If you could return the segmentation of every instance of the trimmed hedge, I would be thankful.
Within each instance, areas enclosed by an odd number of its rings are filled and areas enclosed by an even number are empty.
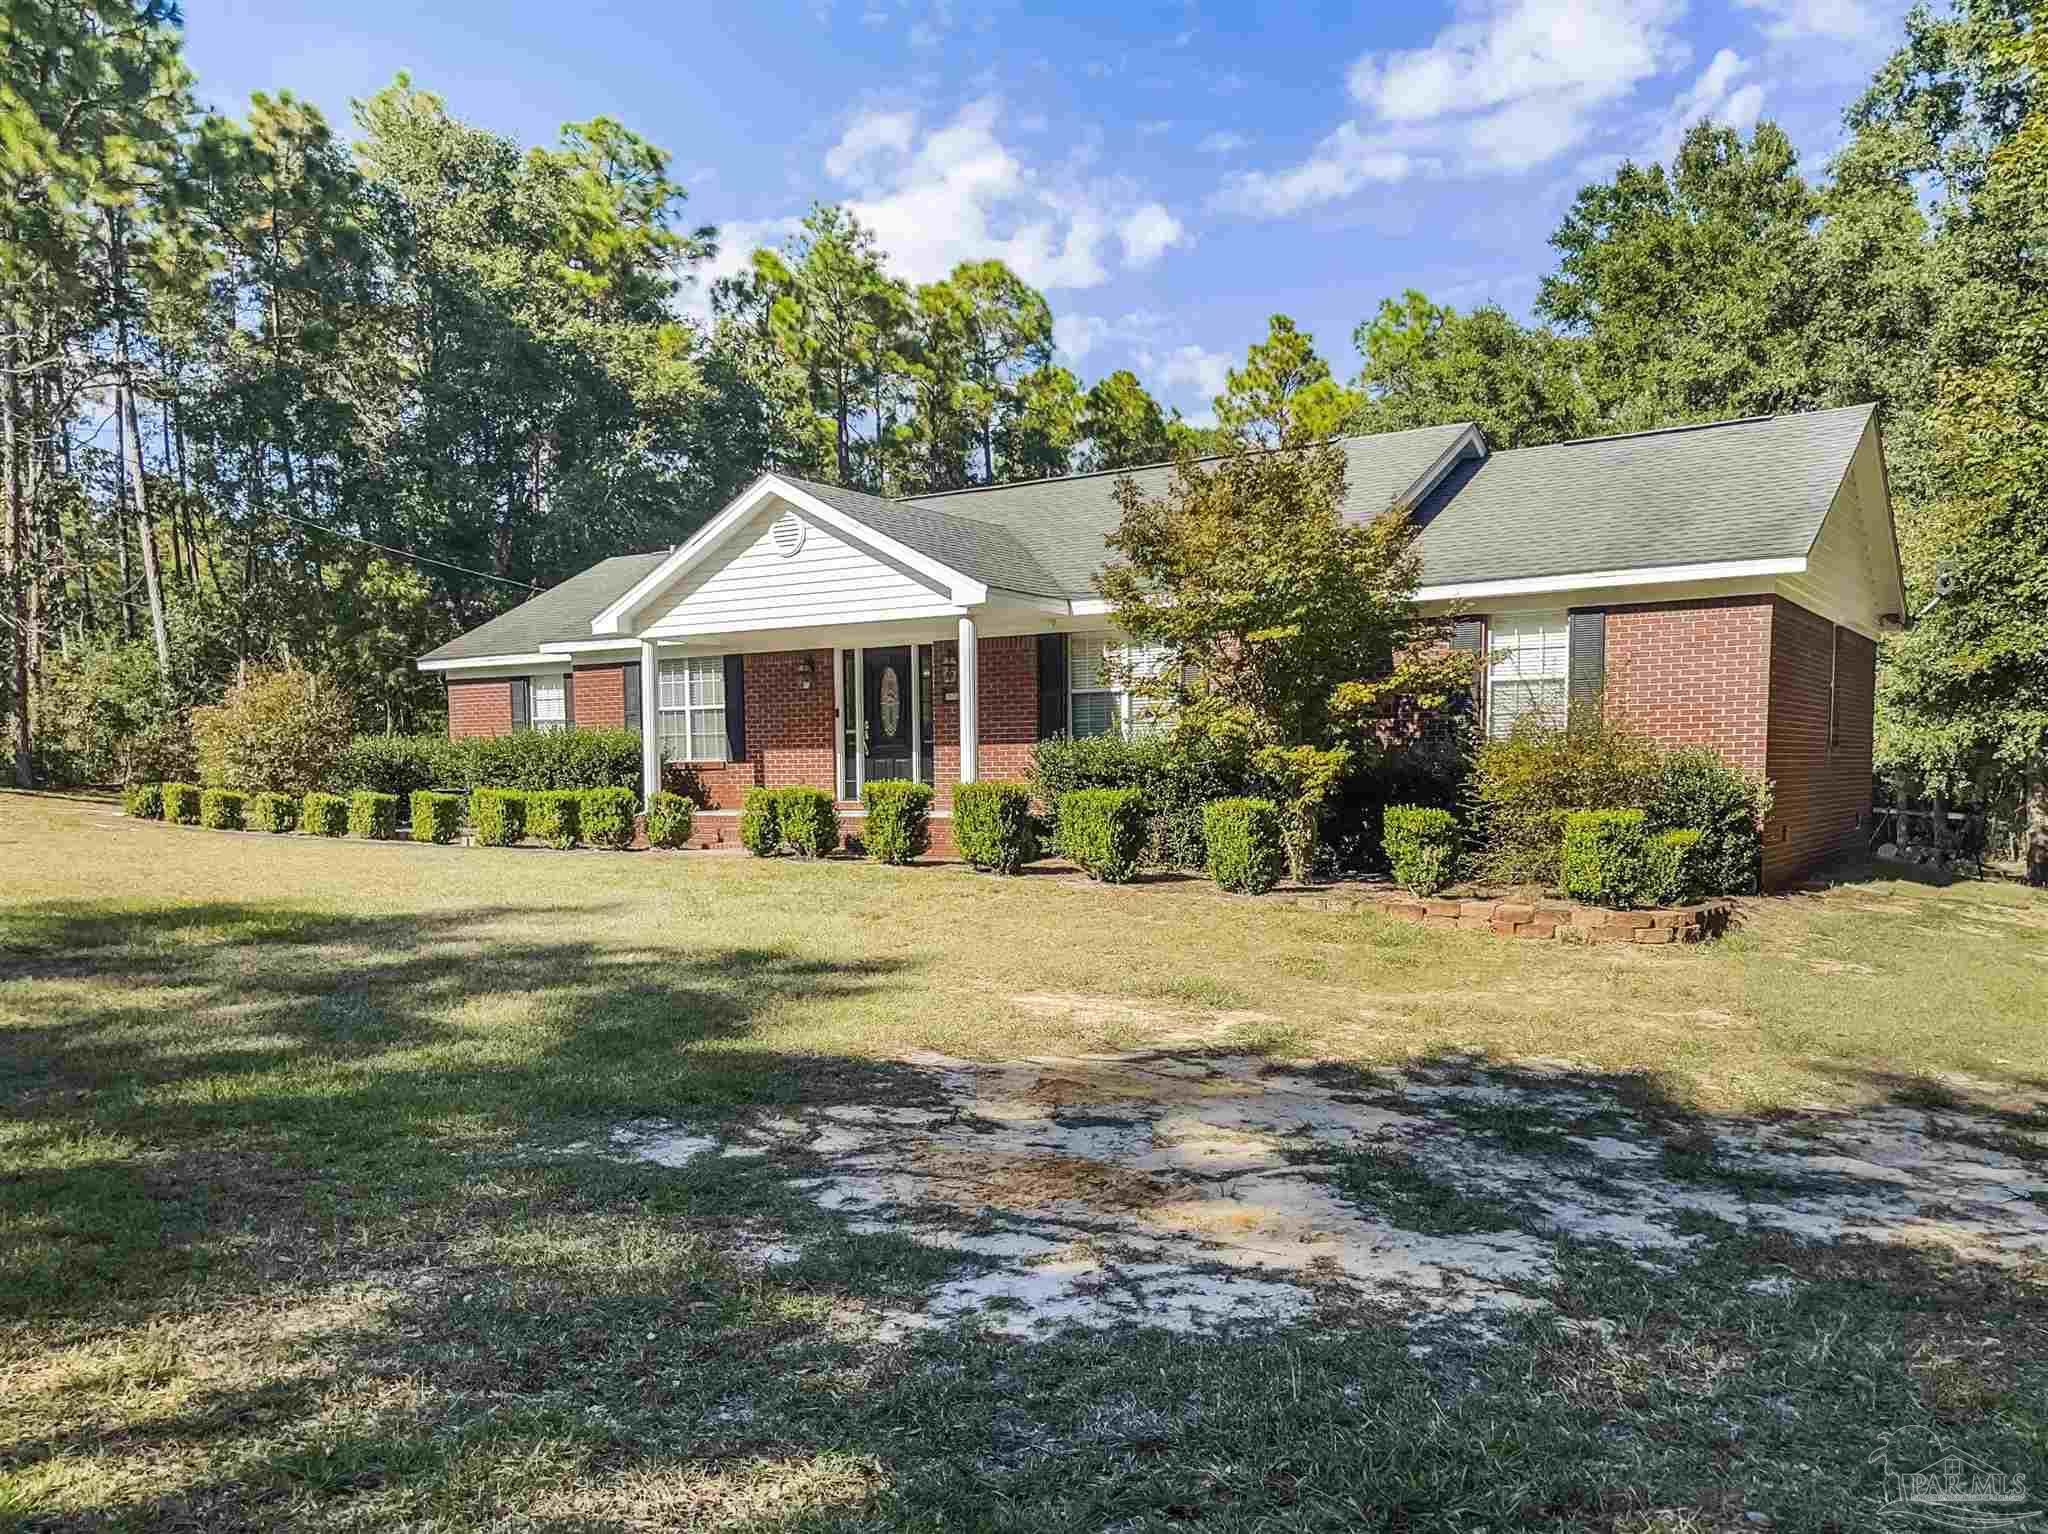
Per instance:
[[[360,789],[349,798],[348,825],[350,834],[365,839],[390,840],[396,838],[399,800],[397,795]]]
[[[347,833],[350,815],[349,801],[340,795],[317,792],[305,796],[301,806],[303,828],[309,834],[332,837],[341,837]]]
[[[427,790],[415,790],[410,797],[411,838],[416,842],[446,845],[454,841],[459,831],[463,805],[461,795]]]
[[[745,795],[737,830],[742,844],[752,854],[759,857],[776,856],[782,849],[782,835],[779,817],[778,789],[752,788]]]
[[[580,798],[579,820],[581,837],[590,846],[618,850],[630,848],[634,835],[639,796],[632,788],[608,787],[582,790]]]
[[[1059,737],[1039,743],[1034,751],[1032,788],[1056,828],[1062,799],[1070,791],[1093,788],[1132,788],[1144,793],[1148,824],[1146,861],[1169,867],[1206,869],[1205,805],[1212,800],[1254,792],[1254,781],[1242,754],[1230,754],[1207,746],[1154,737],[1127,739],[1115,733],[1079,740]]]
[[[1459,859],[1459,833],[1456,818],[1446,809],[1410,805],[1387,806],[1383,813],[1382,843],[1396,884],[1413,894],[1429,896],[1446,887],[1457,878]]]
[[[930,814],[935,796],[933,788],[918,781],[884,779],[864,784],[861,797],[866,814],[862,838],[867,854],[883,864],[904,864],[930,850]]]
[[[1258,798],[1239,797],[1214,800],[1204,807],[1203,819],[1209,871],[1219,887],[1232,892],[1262,894],[1276,886],[1286,865],[1278,808],[1272,801]]]
[[[1135,875],[1146,844],[1146,805],[1143,793],[1135,789],[1086,789],[1068,792],[1062,799],[1058,823],[1061,851],[1079,865],[1091,878],[1108,883],[1128,882]]]
[[[1037,826],[1031,812],[1029,787],[1021,782],[979,781],[957,785],[953,797],[953,831],[955,846],[960,856],[978,869],[1009,875],[1041,856]]]
[[[1706,835],[1697,829],[1661,831],[1651,835],[1645,845],[1646,887],[1652,900],[1661,905],[1687,904],[1701,897],[1701,866],[1698,860]]]
[[[123,806],[125,815],[135,818],[159,820],[164,818],[164,785],[160,783],[138,783],[129,785],[123,791]]]
[[[437,735],[356,736],[326,775],[328,786],[345,792],[364,787],[405,796],[421,788],[469,791],[482,786],[535,790],[617,787],[639,790],[641,779],[641,737],[623,729],[570,728],[556,731],[522,731],[500,736],[449,737]]]
[[[807,786],[791,786],[777,790],[777,812],[781,838],[800,858],[815,858],[836,852],[840,844],[840,829],[833,795],[829,791]]]
[[[527,817],[527,795],[524,791],[495,788],[478,788],[470,795],[470,813],[477,844],[485,846],[513,846],[525,838]]]
[[[1689,899],[1709,894],[1749,894],[1760,889],[1762,850],[1761,829],[1773,809],[1771,785],[1738,769],[1710,749],[1690,748],[1675,750],[1663,759],[1646,808],[1648,825],[1655,830],[1697,830],[1701,839],[1687,855]]]
[[[529,794],[527,802],[527,828],[530,834],[556,850],[570,850],[578,845],[581,834],[581,793],[575,790],[545,790]]]
[[[194,825],[199,824],[201,791],[197,785],[179,782],[168,782],[162,785],[163,817],[175,824]]]
[[[264,792],[251,795],[247,808],[249,829],[277,834],[287,834],[296,830],[299,818],[299,801],[291,795],[277,792]]]
[[[201,826],[212,829],[243,830],[246,795],[240,791],[221,788],[207,788],[201,791],[199,817]]]
[[[693,830],[695,809],[694,801],[682,795],[661,791],[654,795],[646,815],[646,832],[650,846],[673,849],[686,846]]]
[[[1630,909],[1654,901],[1646,852],[1645,812],[1635,809],[1574,811],[1566,817],[1560,860],[1560,887],[1570,898],[1619,909]]]

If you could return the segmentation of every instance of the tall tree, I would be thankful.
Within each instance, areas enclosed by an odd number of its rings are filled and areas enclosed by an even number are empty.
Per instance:
[[[1103,470],[1161,462],[1172,455],[1166,418],[1158,404],[1130,370],[1116,370],[1087,391],[1079,427],[1085,468]]]
[[[1255,444],[1267,446],[1326,439],[1348,431],[1365,403],[1362,395],[1335,382],[1327,362],[1314,351],[1313,338],[1285,315],[1270,317],[1268,338],[1249,347],[1244,367],[1228,371],[1224,391],[1213,401],[1220,429]]]
[[[966,378],[959,397],[981,445],[983,482],[994,482],[998,477],[997,439],[1007,420],[1023,408],[1022,380],[1051,364],[1053,319],[1046,300],[998,260],[961,263],[946,279],[961,299]]]
[[[1365,364],[1357,383],[1371,402],[1360,418],[1365,430],[1398,430],[1466,420],[1477,422],[1495,448],[1514,448],[1586,436],[1597,430],[1596,406],[1580,378],[1579,344],[1540,327],[1524,327],[1494,304],[1463,314],[1410,289],[1399,300],[1385,299],[1373,319],[1359,324],[1354,338]]]

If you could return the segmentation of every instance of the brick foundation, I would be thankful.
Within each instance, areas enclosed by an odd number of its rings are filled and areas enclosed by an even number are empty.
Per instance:
[[[1362,910],[1435,928],[1483,932],[1502,937],[1594,943],[1619,942],[1656,946],[1694,943],[1721,936],[1730,926],[1734,907],[1726,901],[1676,907],[1619,912],[1562,901],[1479,898],[1419,898],[1400,891],[1359,895],[1332,892],[1298,897],[1297,904],[1318,910],[1346,912]]]

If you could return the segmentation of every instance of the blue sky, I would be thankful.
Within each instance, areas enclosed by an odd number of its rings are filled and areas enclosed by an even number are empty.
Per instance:
[[[964,258],[1000,255],[1050,297],[1065,358],[1085,383],[1123,365],[1194,419],[1275,310],[1295,316],[1342,377],[1357,369],[1350,332],[1385,297],[1411,286],[1461,307],[1490,299],[1525,313],[1550,256],[1545,241],[1577,187],[1627,157],[1664,157],[1686,122],[1707,113],[1748,126],[1760,113],[1785,125],[1816,171],[1840,138],[1839,112],[1900,38],[1898,0],[1471,0],[1453,5],[1217,4],[1137,0],[1095,7],[986,0],[748,0],[721,6],[621,2],[580,9],[509,0],[445,0],[427,9],[393,0],[187,0],[188,55],[208,104],[238,112],[252,90],[293,89],[346,129],[349,103],[407,70],[462,117],[529,142],[551,142],[561,122],[609,113],[669,150],[691,196],[687,215],[725,230],[721,267],[781,238],[813,200],[850,202],[878,230],[899,274],[928,281]]]

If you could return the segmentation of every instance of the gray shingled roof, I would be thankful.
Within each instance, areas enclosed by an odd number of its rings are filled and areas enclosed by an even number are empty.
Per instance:
[[[1500,452],[1456,466],[1417,510],[1425,584],[1437,585],[1712,562],[1804,557],[1811,548],[1875,407],[1866,405],[1820,412],[1750,419]]]
[[[669,556],[668,550],[608,558],[428,653],[422,660],[470,659],[495,655],[529,654],[546,642],[589,638],[591,620]]]
[[[1104,541],[1120,520],[1112,492],[1127,472],[1147,494],[1161,494],[1173,473],[1170,464],[1146,468],[1044,479],[915,498],[903,503],[943,511],[959,518],[998,525],[1014,533],[1058,583],[1057,595],[1094,596],[1093,578],[1104,562]],[[1346,514],[1364,518],[1379,514],[1417,481],[1467,429],[1463,423],[1344,439],[1347,483]]]
[[[1875,407],[1856,408],[1727,422],[1502,452],[1459,463],[1417,509],[1424,584],[1437,585],[1626,569],[1807,555]],[[833,507],[976,581],[1021,595],[1092,596],[1107,537],[1118,521],[1113,488],[1126,471],[1150,494],[1164,489],[1172,468],[1164,466],[1047,479],[892,501],[825,483],[783,476]],[[531,652],[544,642],[588,637],[590,620],[668,557],[658,552],[610,558],[423,657],[431,661]],[[1469,428],[1459,424],[1345,439],[1348,515],[1363,518],[1382,512],[1417,481]]]
[[[930,499],[891,501],[863,492],[784,474],[777,476],[801,488],[862,523],[972,579],[1006,591],[1057,598],[1076,590],[1062,585],[1020,537],[1020,531],[991,519],[957,514],[951,505],[934,506]],[[1096,563],[1100,562],[1102,543],[1099,536],[1095,542]]]

